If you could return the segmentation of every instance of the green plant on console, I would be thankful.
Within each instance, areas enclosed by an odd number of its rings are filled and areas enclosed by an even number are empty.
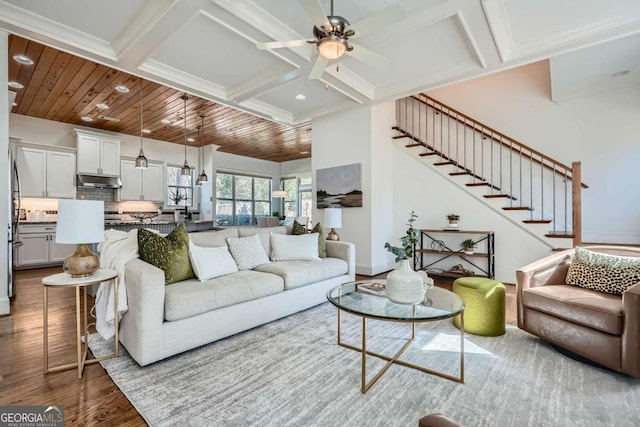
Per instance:
[[[450,221],[458,221],[460,219],[460,215],[452,213],[451,213],[447,215],[447,219]]]
[[[396,256],[395,262],[398,262],[404,259],[408,259],[413,257],[413,247],[418,241],[418,236],[416,230],[412,227],[417,217],[414,211],[411,211],[407,224],[408,228],[404,236],[400,240],[402,244],[402,247],[391,246],[387,241],[385,244],[384,248]]]
[[[476,244],[476,242],[472,239],[468,238],[470,239],[467,239],[462,242],[461,241],[461,246],[466,250],[475,248]]]
[[[280,217],[279,211],[273,211],[272,213],[272,217]]]

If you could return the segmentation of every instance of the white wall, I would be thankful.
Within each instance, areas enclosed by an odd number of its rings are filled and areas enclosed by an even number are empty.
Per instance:
[[[314,177],[313,189],[314,199],[313,217],[323,219],[323,210],[316,209],[316,193],[317,189],[315,179],[317,170],[332,167],[360,163],[362,175],[363,208],[342,208],[342,228],[338,230],[341,240],[352,242],[356,245],[356,268],[359,273],[371,266],[368,258],[371,248],[371,222],[369,214],[371,207],[371,183],[367,178],[370,174],[371,130],[370,109],[365,107],[338,114],[332,114],[313,119],[312,124],[313,129],[312,148],[312,165]]]
[[[8,115],[9,114],[7,85],[8,79],[8,34],[4,32],[0,31],[0,86],[4,88],[0,93],[0,201],[0,224],[3,233],[10,221],[9,211],[8,207],[11,199],[8,191],[9,183],[9,174],[10,166],[8,160],[9,134],[8,130],[9,126]],[[2,234],[3,237],[0,244],[0,315],[10,313],[10,305],[8,295],[8,276],[10,265],[10,261],[8,261],[8,247],[4,238],[6,234]]]
[[[500,215],[486,204],[467,194],[465,190],[452,181],[423,164],[431,160],[418,157],[416,152],[404,147],[406,141],[400,140],[393,145],[393,158],[394,180],[393,184],[394,202],[394,236],[402,236],[407,230],[406,224],[412,209],[419,215],[413,227],[425,229],[443,229],[447,224],[446,214],[451,213],[460,214],[460,229],[467,230],[493,231],[495,235],[495,270],[496,280],[515,284],[515,273],[516,269],[549,254],[549,247]],[[451,250],[458,250],[463,239],[471,238],[475,240],[481,236],[465,235],[433,235],[440,240],[446,240]],[[467,269],[474,269],[457,257],[452,257],[432,267],[447,269],[460,262]],[[486,269],[485,259],[480,258],[470,258],[474,262]],[[478,252],[486,252],[486,248],[479,247]],[[435,261],[435,257],[429,256],[424,259]],[[399,245],[397,241],[391,244]],[[425,238],[426,243],[431,242]]]
[[[427,92],[430,96],[566,164],[578,160],[582,162],[583,181],[591,187],[582,191],[583,209],[583,242],[640,243],[640,198],[636,197],[640,171],[637,165],[640,154],[640,90],[615,92],[566,101],[558,105],[550,100],[549,66],[547,60]]]
[[[349,111],[323,116],[313,120],[312,164],[314,181],[314,202],[315,200],[315,176],[317,169],[360,163],[362,176],[363,208],[342,208],[342,229],[338,230],[341,240],[356,243],[356,269],[359,274],[375,275],[393,267],[392,259],[384,249],[384,241],[391,239],[393,216],[393,197],[391,189],[393,171],[390,165],[391,158],[390,129],[393,123],[394,104],[389,102],[372,107],[364,107]],[[323,211],[314,209],[314,217],[322,220]]]

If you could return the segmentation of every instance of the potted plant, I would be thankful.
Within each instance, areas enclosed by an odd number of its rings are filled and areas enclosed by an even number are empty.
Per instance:
[[[449,226],[452,227],[456,227],[458,226],[458,222],[460,218],[461,217],[457,214],[451,213],[447,215],[447,218],[449,222]]]
[[[385,244],[385,249],[397,256],[396,257],[395,262],[399,262],[403,260],[407,260],[413,258],[413,247],[418,241],[417,233],[413,226],[417,216],[413,210],[407,223],[408,228],[404,236],[400,239],[402,247],[391,246],[387,241]]]
[[[277,217],[279,218],[280,216],[279,211],[273,211],[272,213],[272,217]]]
[[[415,272],[410,262],[414,254],[414,247],[418,240],[418,234],[413,225],[417,217],[413,210],[407,223],[408,227],[404,236],[400,238],[402,246],[400,247],[393,246],[386,242],[384,247],[396,256],[395,261],[400,263],[398,267],[387,275],[385,290],[386,297],[392,301],[401,304],[417,304],[424,300],[426,289],[433,286],[433,282],[424,271]]]
[[[476,243],[473,239],[469,238],[465,240],[461,243],[461,245],[465,254],[469,254],[470,255],[474,253],[474,249],[476,245]]]

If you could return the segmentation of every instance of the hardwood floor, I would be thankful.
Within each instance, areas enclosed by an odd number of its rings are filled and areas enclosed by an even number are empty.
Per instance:
[[[14,284],[15,296],[12,300],[12,315],[0,317],[0,405],[64,405],[65,425],[146,426],[145,422],[99,364],[91,364],[86,367],[82,379],[78,380],[74,369],[43,375],[43,301],[41,281],[43,277],[61,272],[60,267],[19,271],[14,274]],[[54,366],[75,361],[75,302],[73,289],[54,289],[49,291],[49,364]],[[507,286],[507,322],[515,325],[515,286]],[[436,285],[451,289],[451,282],[437,282]]]
[[[99,364],[91,364],[86,367],[82,379],[77,380],[77,370],[73,369],[57,373],[43,374],[43,294],[41,282],[43,277],[61,272],[61,267],[20,271],[14,274],[14,287],[15,295],[11,303],[12,315],[0,317],[0,405],[64,405],[65,425],[147,426],[145,422]],[[73,289],[54,289],[49,291],[49,365],[53,366],[74,362],[76,357],[75,348],[75,301]]]

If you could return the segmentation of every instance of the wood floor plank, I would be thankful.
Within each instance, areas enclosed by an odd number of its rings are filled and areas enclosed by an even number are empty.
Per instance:
[[[0,401],[2,405],[64,405],[65,425],[92,425],[147,426],[144,420],[99,364],[92,364],[85,367],[83,378],[78,381],[76,369],[44,375],[43,370],[43,294],[41,282],[43,277],[61,272],[59,267],[17,271],[14,275],[14,286],[15,296],[11,302],[11,315],[0,317]],[[75,294],[73,289],[57,289],[49,294],[49,362],[51,366],[75,362]],[[89,298],[89,306],[93,305],[93,299]]]

